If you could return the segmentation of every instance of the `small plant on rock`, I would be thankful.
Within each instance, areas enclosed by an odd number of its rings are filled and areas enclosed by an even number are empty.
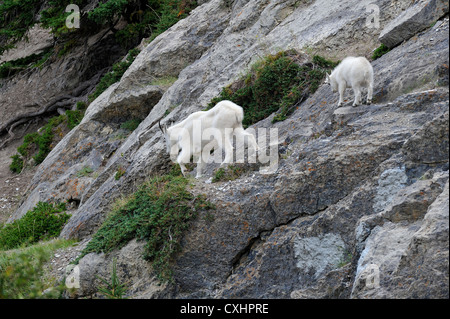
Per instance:
[[[127,289],[125,284],[121,283],[117,275],[117,262],[114,257],[112,265],[111,277],[109,281],[105,279],[98,276],[96,277],[105,285],[98,288],[98,291],[109,299],[123,299]]]
[[[386,46],[387,45],[381,44],[378,48],[374,50],[372,57],[372,60],[375,60],[379,58],[391,50]]]

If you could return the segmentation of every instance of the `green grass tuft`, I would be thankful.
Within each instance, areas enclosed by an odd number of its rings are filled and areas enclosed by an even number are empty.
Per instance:
[[[379,58],[391,50],[386,46],[387,45],[381,44],[381,46],[374,50],[372,57],[372,60],[375,60]]]
[[[14,154],[16,155],[11,156],[12,162],[9,167],[11,171],[18,174],[22,172],[24,164],[23,160],[18,154]]]

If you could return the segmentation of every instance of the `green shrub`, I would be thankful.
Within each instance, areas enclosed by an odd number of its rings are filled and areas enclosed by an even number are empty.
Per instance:
[[[89,1],[59,0],[47,0],[48,7],[40,12],[40,21],[43,27],[51,29],[51,31],[55,36],[59,37],[69,32],[69,30],[66,26],[66,18],[72,13],[64,11],[69,4],[77,4],[81,8]]]
[[[48,124],[44,126],[42,133],[37,139],[37,143],[38,151],[36,155],[32,157],[34,158],[36,164],[42,163],[50,152],[52,148],[52,144],[54,135],[54,129],[59,125],[67,119],[64,115],[59,115],[61,116],[54,117],[50,119]]]
[[[46,240],[58,236],[63,226],[71,216],[65,213],[65,204],[54,205],[49,203],[39,202],[34,209],[29,211],[21,218],[5,225],[0,231],[0,249],[4,250],[16,248],[22,245],[28,245],[42,240]]]
[[[86,110],[88,105],[84,102],[82,101],[80,101],[76,103],[76,110],[83,111],[85,111]]]
[[[51,150],[54,134],[54,129],[66,120],[66,117],[63,115],[51,118],[47,124],[43,127],[41,133],[36,132],[25,135],[24,139],[24,143],[18,147],[18,151],[24,158],[28,158],[34,153],[33,159],[35,160],[36,165],[42,163]]]
[[[212,180],[213,183],[224,180],[225,174],[225,169],[223,168],[219,168],[215,173]]]
[[[102,28],[115,22],[120,18],[128,22],[121,30],[115,31],[115,37],[117,42],[126,48],[134,47],[144,38],[149,38],[149,42],[180,20],[186,17],[189,12],[197,6],[197,2],[193,0],[140,0],[136,1],[122,0],[104,0],[86,14],[81,13],[81,23],[87,27],[79,29],[67,29],[66,24],[66,19],[71,13],[65,11],[68,4],[75,4],[82,8],[91,2],[87,0],[6,0],[0,2],[0,55],[6,50],[13,48],[16,42],[22,39],[29,28],[38,23],[47,28],[58,38],[58,46],[54,48],[60,57],[77,45],[80,32],[89,32],[93,34]],[[9,61],[0,65],[0,78],[5,78],[30,67],[40,67],[52,54],[46,52],[35,60],[33,64],[14,63],[16,61]],[[108,87],[119,80],[124,71],[120,70],[128,67],[127,62],[115,67],[118,69],[106,75],[96,92],[92,95],[91,101],[99,95]]]
[[[52,127],[47,125],[43,129],[42,135],[37,132],[31,133],[24,136],[24,141],[22,145],[18,147],[17,151],[21,155],[20,159],[18,155],[14,155],[13,160],[13,164],[14,162],[18,163],[21,159],[23,164],[25,162],[32,157],[35,161],[36,165],[41,163],[45,158],[51,150],[50,147],[53,136]],[[15,165],[11,164],[10,168],[12,171],[17,173],[17,171],[13,169]]]
[[[391,50],[386,46],[383,44],[381,44],[381,46],[374,50],[372,57],[372,60],[375,60],[379,58]]]
[[[23,170],[23,166],[24,164],[23,160],[18,154],[11,156],[12,162],[9,167],[11,171],[18,174],[19,173]]]
[[[311,63],[299,64],[297,62],[299,54],[293,50],[280,52],[274,55],[270,55],[251,66],[250,71],[240,79],[234,83],[222,89],[221,93],[208,104],[208,108],[211,108],[220,101],[225,100],[230,100],[243,107],[244,111],[244,115],[243,126],[247,127],[265,118],[271,114],[278,111],[278,113],[274,118],[273,122],[284,120],[309,94],[313,94],[319,87],[327,71],[333,68],[337,64],[318,56],[314,56]]]
[[[197,2],[194,0],[148,0],[146,10],[137,10],[128,14],[128,20],[133,21],[116,33],[116,38],[118,42],[125,46],[136,41],[138,38],[148,37],[150,42],[151,41],[180,20],[186,17],[189,12],[197,6]]]
[[[40,135],[36,132],[34,132],[28,134],[24,136],[24,141],[22,145],[18,147],[17,152],[25,158],[27,159],[29,158],[31,153],[32,153],[32,146],[36,146],[37,148],[37,141]]]
[[[145,259],[153,262],[153,266],[162,281],[172,280],[172,272],[169,266],[172,258],[179,249],[183,233],[188,227],[191,220],[196,217],[199,210],[210,210],[213,206],[201,196],[194,197],[187,189],[189,184],[186,178],[172,174],[154,177],[140,187],[136,193],[119,205],[107,219],[81,254],[80,258],[89,252],[106,253],[124,246],[133,238],[147,241],[144,254]]]
[[[69,129],[73,129],[75,127],[80,123],[84,116],[84,111],[74,110],[67,110],[65,114],[66,114],[67,118],[67,125]]]
[[[87,104],[84,102],[79,101],[76,105],[76,109],[74,110],[66,110],[65,114],[67,118],[67,125],[69,129],[72,129],[79,124],[82,120],[84,116],[85,112],[87,108]]]
[[[186,17],[189,12],[197,6],[197,2],[193,0],[139,0],[135,1],[123,0],[103,0],[98,2],[96,6],[86,14],[81,13],[81,24],[90,26],[81,30],[94,33],[106,26],[110,26],[120,18],[128,22],[123,29],[116,31],[116,40],[125,47],[135,46],[143,38],[150,38],[150,41],[180,20]],[[17,41],[23,38],[27,30],[36,23],[40,23],[43,27],[51,29],[52,33],[57,37],[64,48],[62,52],[67,51],[68,47],[63,42],[70,43],[77,35],[78,29],[68,29],[65,23],[67,17],[72,13],[64,11],[68,4],[75,4],[82,8],[93,1],[85,0],[5,0],[0,2],[0,37],[1,41],[0,50],[0,55],[6,50],[12,48]]]
[[[19,1],[15,0],[3,0],[0,4],[0,37],[3,41],[0,47],[0,56],[6,50],[12,48],[15,42],[22,38],[28,29],[35,24],[35,16],[44,1],[42,0],[23,0]]]
[[[102,25],[113,21],[113,18],[121,15],[129,1],[127,0],[109,0],[100,4],[93,10],[88,13],[89,19],[95,22],[100,25]]]
[[[194,0],[178,0],[174,1],[172,0],[168,0],[156,1],[154,0],[150,3],[160,3],[159,10],[160,13],[157,22],[153,24],[154,34],[152,34],[152,39],[169,28],[177,22],[182,19],[186,17],[189,12],[197,6],[197,2]]]
[[[12,63],[8,61],[9,62],[5,62],[0,65],[0,78],[6,78],[14,74],[18,71]]]
[[[78,101],[76,110],[68,110],[64,113],[67,118],[67,125],[69,129],[72,129],[78,125],[82,120],[84,116],[86,109],[86,104],[83,102],[79,102]]]
[[[74,244],[74,241],[59,239],[12,251],[0,252],[0,299],[19,299],[42,298],[59,298],[62,292],[65,288],[63,284],[55,285],[54,279],[46,275],[45,266],[48,261],[57,249],[64,248]],[[44,295],[44,291],[49,288]]]
[[[53,139],[53,127],[49,125],[44,128],[42,135],[41,134],[37,140],[38,150],[37,155],[33,156],[33,160],[34,159],[36,164],[38,164],[42,163],[51,150],[51,143]]]
[[[197,6],[196,1],[190,0],[164,0],[160,1],[152,0],[147,1],[142,1],[142,10],[137,8],[128,14],[127,20],[131,22],[121,30],[116,33],[116,38],[119,43],[126,47],[135,42],[143,37],[149,37],[151,42],[157,36],[165,31],[177,22],[187,16],[188,13]],[[97,86],[95,92],[89,97],[90,101],[94,100],[109,87],[113,84],[119,81],[124,73],[132,63],[139,52],[136,48],[129,51],[126,61],[119,62],[113,65],[112,71],[104,75]],[[113,18],[119,14],[125,14],[126,8],[131,2],[124,0],[109,0],[101,4],[89,13],[89,19],[99,24],[103,24],[111,22]]]

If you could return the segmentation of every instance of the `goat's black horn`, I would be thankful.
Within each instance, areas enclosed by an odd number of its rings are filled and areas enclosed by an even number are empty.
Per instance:
[[[159,126],[160,130],[164,133],[164,131],[161,125],[160,121],[158,121]]]

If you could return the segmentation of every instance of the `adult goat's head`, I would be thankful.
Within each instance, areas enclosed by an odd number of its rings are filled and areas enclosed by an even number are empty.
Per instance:
[[[338,89],[337,83],[335,79],[334,78],[333,74],[329,75],[330,74],[326,73],[326,80],[325,78],[324,84],[331,86],[333,92],[336,92]]]

